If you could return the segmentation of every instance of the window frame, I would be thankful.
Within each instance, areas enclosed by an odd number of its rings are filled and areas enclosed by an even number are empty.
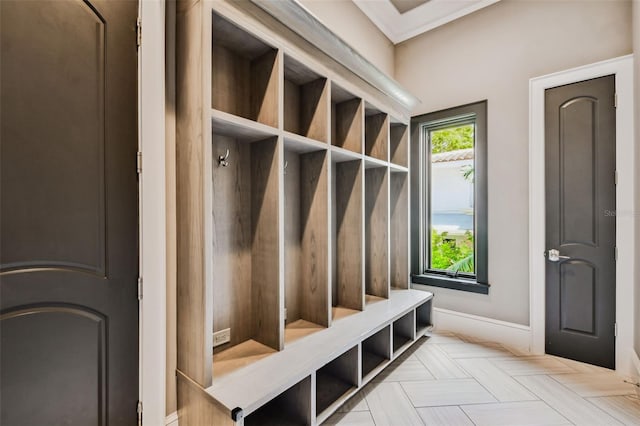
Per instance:
[[[427,285],[484,294],[488,294],[489,287],[488,278],[487,197],[487,100],[411,117],[411,259],[412,285]],[[474,140],[474,201],[475,277],[463,273],[453,276],[445,271],[429,270],[428,264],[430,238],[427,234],[430,230],[430,204],[431,189],[428,179],[430,175],[430,149],[427,132],[436,129],[441,123],[444,127],[471,122],[472,117],[475,123]]]

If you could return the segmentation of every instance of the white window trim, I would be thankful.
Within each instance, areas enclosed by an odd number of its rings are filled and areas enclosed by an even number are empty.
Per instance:
[[[140,275],[143,280],[143,297],[140,302],[139,321],[139,399],[143,405],[143,425],[165,425],[166,385],[165,381],[166,371],[166,216],[165,112],[165,0],[139,0],[139,15],[142,25],[142,43],[140,47],[138,61],[138,100],[139,150],[142,154],[142,171],[139,181],[139,217],[140,247],[139,260]]]
[[[616,188],[616,243],[619,253],[616,269],[616,319],[618,330],[616,341],[616,371],[628,375],[632,373],[632,362],[634,327],[633,310],[634,296],[634,260],[636,256],[634,237],[635,233],[634,212],[635,194],[634,183],[635,158],[634,145],[633,54],[531,79],[529,87],[530,111],[529,162],[529,243],[530,321],[532,333],[532,353],[543,354],[545,350],[545,261],[543,254],[546,249],[545,242],[545,180],[544,99],[545,89],[614,74],[617,94],[616,125],[616,169],[618,173],[618,184]]]

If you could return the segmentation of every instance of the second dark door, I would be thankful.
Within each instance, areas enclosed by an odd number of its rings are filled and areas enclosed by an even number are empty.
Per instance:
[[[616,284],[615,261],[616,204],[615,191],[615,76],[608,76],[546,90],[545,101],[546,155],[546,352],[555,355],[609,368],[615,368],[615,308]]]

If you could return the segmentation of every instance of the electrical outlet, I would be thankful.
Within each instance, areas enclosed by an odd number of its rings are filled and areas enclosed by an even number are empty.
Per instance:
[[[223,344],[230,342],[230,328],[227,328],[214,333],[213,334],[213,347],[216,347]]]

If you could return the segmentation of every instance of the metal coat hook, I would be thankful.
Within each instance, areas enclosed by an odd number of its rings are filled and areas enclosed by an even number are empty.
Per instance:
[[[218,157],[218,161],[220,166],[226,167],[229,165],[228,158],[230,153],[228,148],[226,151],[225,155],[222,155]]]
[[[286,170],[288,165],[288,161],[285,161],[283,169],[283,174],[286,175]]]

